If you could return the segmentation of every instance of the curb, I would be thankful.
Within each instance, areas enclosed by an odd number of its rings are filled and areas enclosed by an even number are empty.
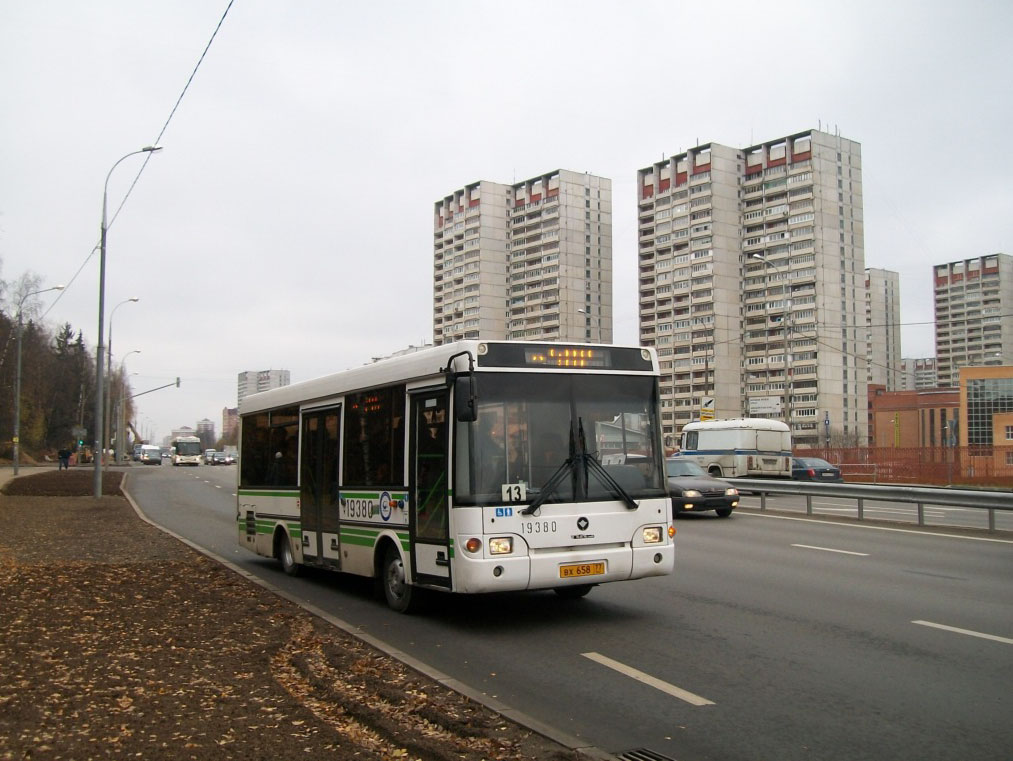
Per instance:
[[[262,588],[294,604],[309,613],[371,646],[449,689],[538,734],[588,758],[600,761],[618,761],[617,757],[511,707],[477,690],[375,637],[359,630],[348,622],[296,597],[236,565],[231,561],[156,523],[145,514],[129,492],[129,473],[125,473],[121,489],[128,502],[140,519]]]

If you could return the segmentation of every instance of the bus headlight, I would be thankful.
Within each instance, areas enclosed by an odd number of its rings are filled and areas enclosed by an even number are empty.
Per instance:
[[[661,543],[663,534],[661,526],[653,526],[651,527],[647,527],[643,529],[643,540],[645,544],[656,543]]]
[[[510,554],[512,551],[512,537],[496,537],[489,539],[489,551],[491,555],[506,554]]]

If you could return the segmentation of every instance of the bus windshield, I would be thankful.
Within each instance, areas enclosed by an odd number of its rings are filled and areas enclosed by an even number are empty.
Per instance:
[[[538,503],[581,502],[664,496],[664,473],[658,434],[656,383],[654,377],[617,375],[488,373],[480,375],[476,422],[456,422],[454,503],[467,505],[502,504],[506,485],[523,485],[527,502],[537,499]]]
[[[184,456],[200,455],[202,450],[200,441],[176,441],[175,444],[177,455]]]

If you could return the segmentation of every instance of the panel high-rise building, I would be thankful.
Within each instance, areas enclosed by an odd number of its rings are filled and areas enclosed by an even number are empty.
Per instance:
[[[245,396],[264,391],[290,385],[290,370],[273,370],[245,371],[238,374],[237,402],[241,402]]]
[[[858,143],[836,135],[812,130],[743,148],[706,143],[638,170],[638,241],[640,337],[643,344],[657,347],[662,368],[662,417],[666,443],[674,443],[683,425],[698,418],[767,417],[788,421],[798,446],[822,445],[831,430],[857,440],[865,439],[867,428],[865,280],[861,149]]]
[[[867,338],[866,359],[868,383],[883,385],[887,391],[902,390],[904,384],[902,360],[900,326],[900,285],[898,272],[874,268],[866,268],[866,316]]]
[[[467,338],[576,341],[608,343],[612,342],[612,220],[611,180],[584,173],[559,170],[508,185],[486,181],[475,182],[451,193],[434,203],[434,345]]]
[[[902,384],[898,390],[921,390],[939,387],[936,370],[936,357],[927,358],[902,358]]]
[[[939,386],[958,386],[960,367],[1013,365],[1013,258],[1003,252],[934,266],[936,369]]]

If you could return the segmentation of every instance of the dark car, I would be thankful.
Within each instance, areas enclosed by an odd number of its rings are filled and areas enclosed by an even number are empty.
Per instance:
[[[841,470],[825,460],[820,458],[805,457],[792,459],[792,478],[796,480],[830,482],[843,482]]]
[[[693,460],[674,457],[666,460],[666,471],[673,510],[673,516],[685,511],[697,512],[714,510],[719,517],[729,517],[739,502],[739,491],[727,482],[710,476]]]
[[[213,465],[225,465],[230,464],[230,460],[228,458],[225,452],[221,452],[215,451],[213,455],[211,463]]]

